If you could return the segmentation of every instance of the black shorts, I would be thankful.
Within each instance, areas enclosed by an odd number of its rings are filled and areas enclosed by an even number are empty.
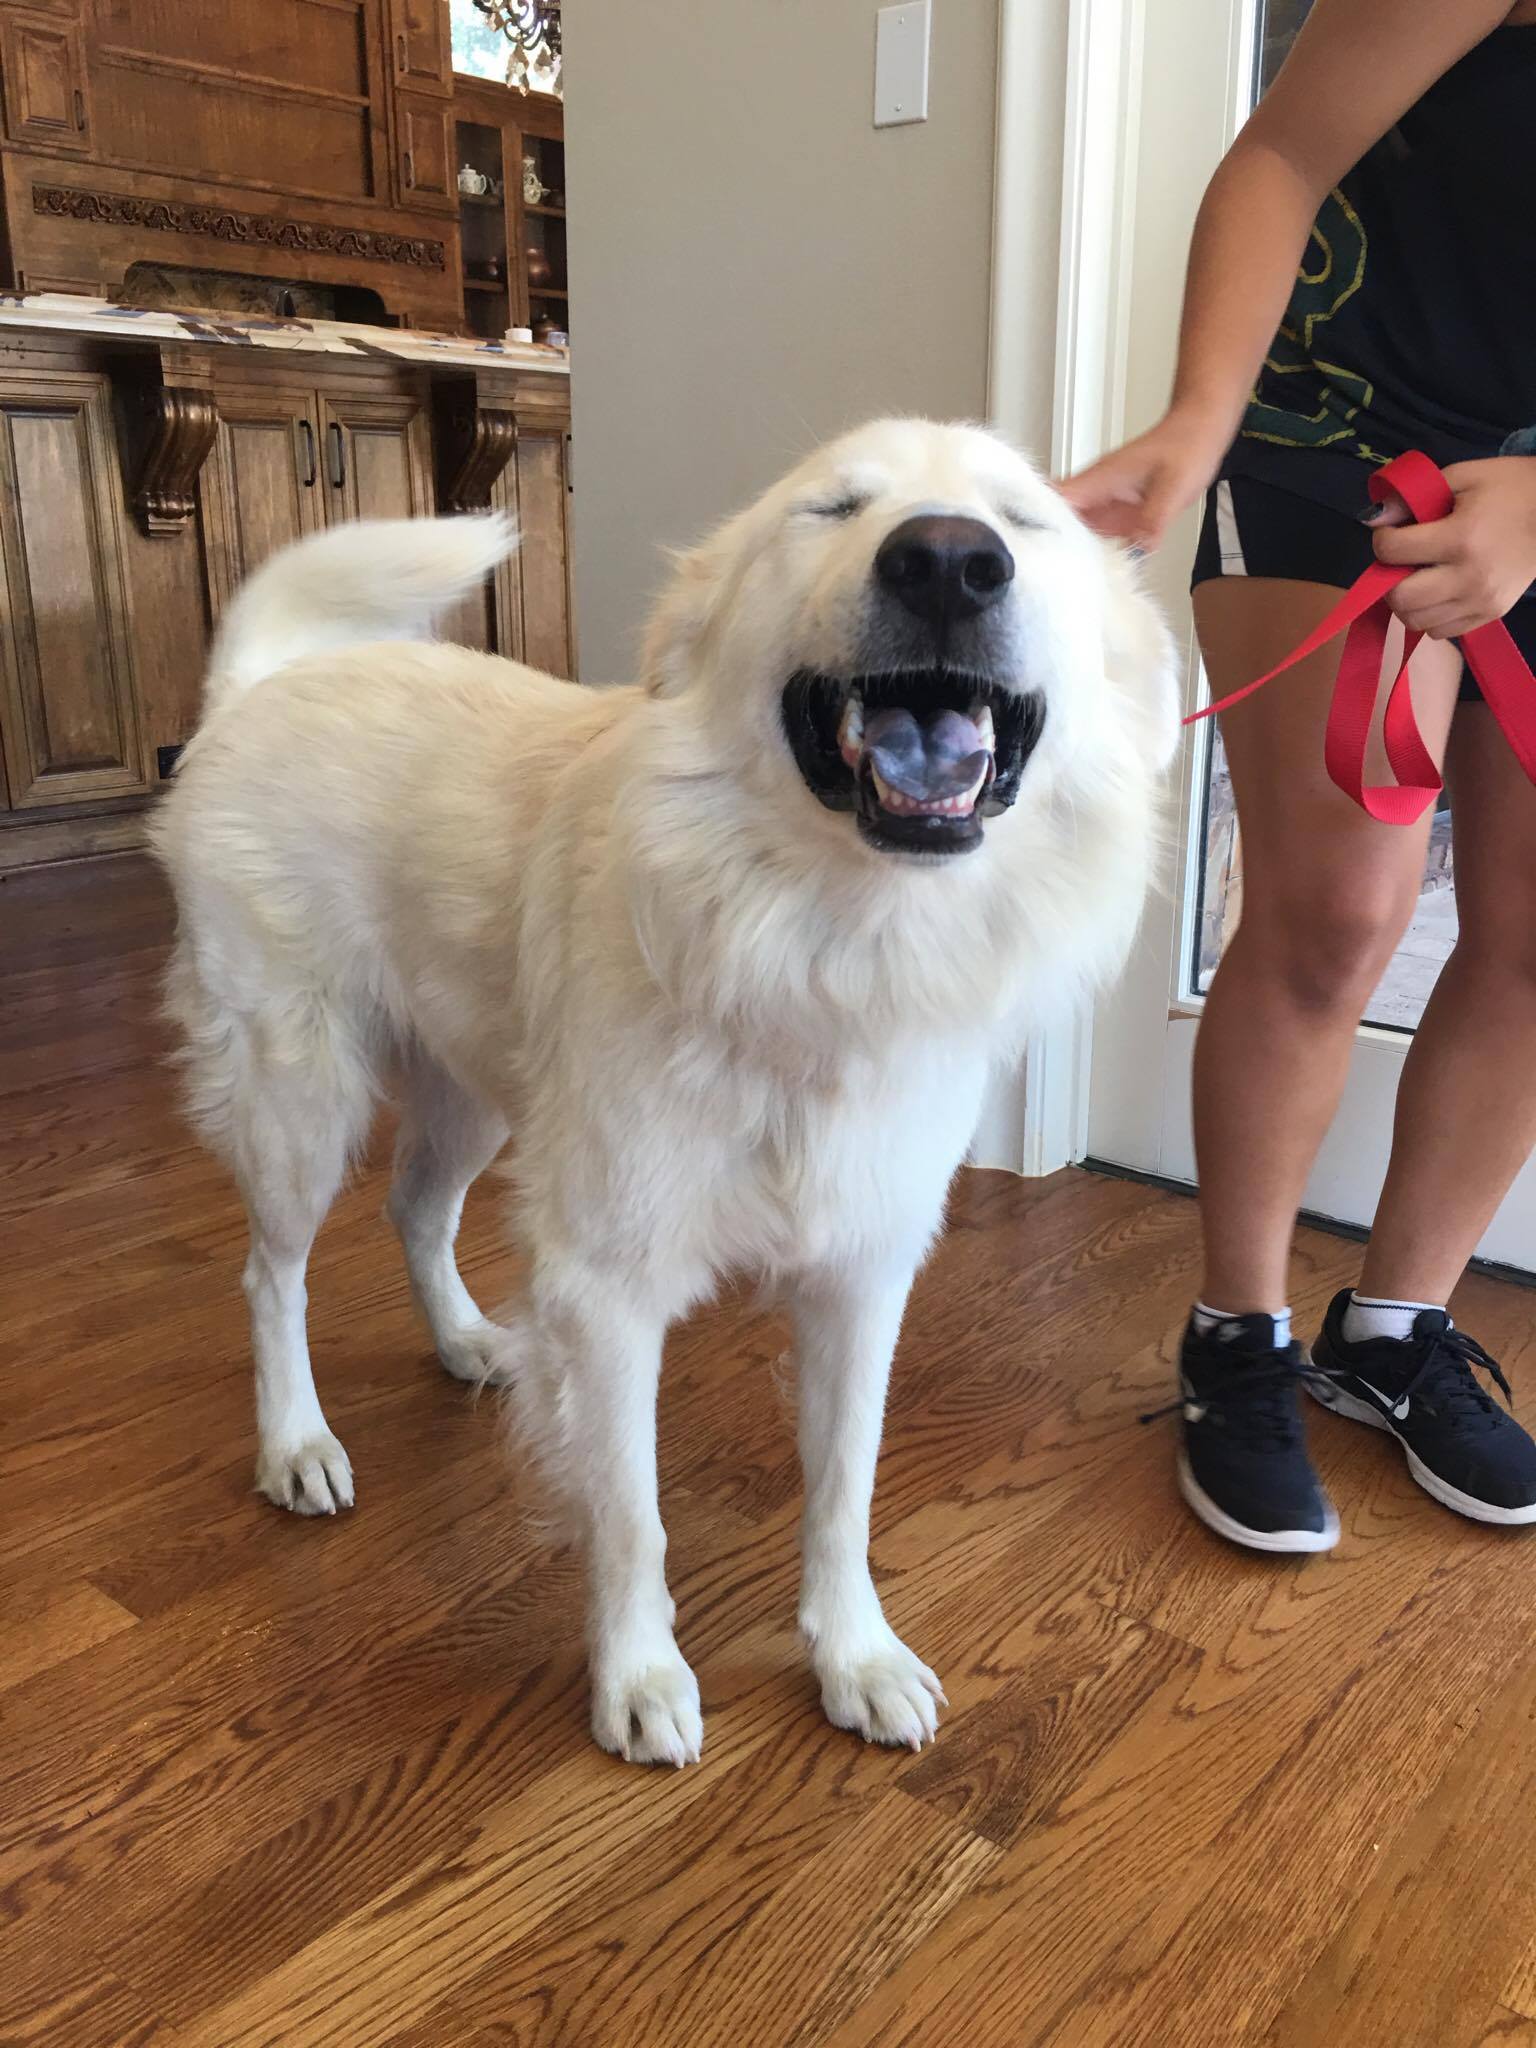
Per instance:
[[[1374,559],[1371,529],[1353,517],[1257,479],[1239,475],[1216,483],[1207,494],[1190,587],[1221,577],[1242,576],[1305,581],[1347,589]],[[1536,666],[1536,595],[1528,594],[1507,614],[1505,622],[1525,662]],[[1465,666],[1459,694],[1464,701],[1481,701],[1481,691]]]

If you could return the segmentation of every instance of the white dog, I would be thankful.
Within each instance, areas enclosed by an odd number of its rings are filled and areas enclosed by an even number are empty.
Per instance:
[[[635,1760],[695,1760],[702,1740],[697,1685],[675,1642],[657,1498],[655,1408],[663,1333],[729,1269],[770,1280],[793,1317],[806,1493],[800,1621],[831,1721],[880,1742],[920,1745],[935,1729],[939,1683],[887,1625],[867,1567],[868,1520],[888,1372],[912,1278],[939,1228],[947,1186],[973,1132],[986,1073],[1046,1004],[1076,999],[1123,960],[1140,914],[1176,723],[1170,638],[1121,556],[1097,542],[1015,450],[976,428],[885,421],[821,451],[677,566],[638,687],[587,689],[452,646],[399,644],[505,555],[512,536],[496,518],[351,526],[298,544],[260,570],[226,616],[211,662],[205,719],[165,804],[157,840],[180,906],[171,1006],[185,1033],[194,1120],[236,1174],[248,1209],[261,1492],[300,1514],[352,1505],[350,1464],[319,1407],[306,1345],[304,1272],[311,1241],[386,1088],[403,1111],[390,1211],[442,1363],[458,1378],[505,1380],[586,1551],[593,1732],[601,1746]],[[517,1224],[530,1278],[507,1330],[485,1321],[459,1278],[452,1251],[464,1193],[515,1132]]]

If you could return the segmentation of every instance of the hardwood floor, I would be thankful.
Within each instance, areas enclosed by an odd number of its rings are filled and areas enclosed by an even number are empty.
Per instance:
[[[0,2044],[156,2048],[893,2048],[959,2040],[974,2048],[1536,2048],[1536,1539],[1459,1523],[1412,1487],[1388,1442],[1318,1413],[1312,1437],[1345,1521],[1340,1549],[1312,1562],[1272,1562],[1229,1549],[1187,1519],[1172,1489],[1169,1424],[1139,1429],[1136,1414],[1164,1398],[1196,1256],[1192,1205],[1139,1186],[1070,1173],[1040,1184],[969,1174],[903,1337],[877,1500],[874,1556],[893,1622],[942,1674],[954,1705],[921,1757],[871,1751],[823,1724],[793,1640],[797,1475],[774,1372],[782,1331],[734,1297],[676,1334],[663,1393],[662,1461],[681,1643],[699,1672],[708,1718],[704,1763],[685,1773],[630,1770],[587,1742],[574,1569],[530,1535],[497,1454],[495,1414],[438,1371],[412,1318],[374,1164],[338,1205],[313,1259],[310,1309],[321,1392],[358,1472],[356,1513],[321,1525],[286,1517],[254,1498],[239,1213],[230,1187],[179,1124],[154,1004],[169,915],[148,865],[128,858],[30,875],[0,885],[0,1399]],[[1536,1421],[1531,1294],[1474,1277],[1458,1307],[1510,1369],[1523,1415]],[[488,1302],[509,1280],[490,1181],[470,1198],[462,1263]],[[1355,1265],[1352,1245],[1304,1233],[1295,1296],[1307,1322]]]

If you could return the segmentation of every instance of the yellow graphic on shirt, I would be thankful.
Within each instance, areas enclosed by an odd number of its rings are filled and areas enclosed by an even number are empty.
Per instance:
[[[1361,442],[1352,423],[1372,402],[1375,387],[1359,373],[1325,359],[1320,352],[1321,331],[1360,286],[1365,272],[1367,240],[1363,223],[1340,189],[1332,190],[1314,223],[1285,317],[1265,361],[1266,381],[1289,376],[1310,377],[1317,409],[1303,413],[1268,401],[1256,387],[1240,433],[1245,437],[1287,446],[1316,447],[1352,444],[1352,452],[1374,461],[1385,460]]]

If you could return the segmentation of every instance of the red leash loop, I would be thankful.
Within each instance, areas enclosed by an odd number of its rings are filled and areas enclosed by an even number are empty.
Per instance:
[[[1186,726],[1230,708],[1347,630],[1325,730],[1325,763],[1332,782],[1376,820],[1405,826],[1417,819],[1442,791],[1443,781],[1425,745],[1412,706],[1407,668],[1422,636],[1408,632],[1399,669],[1389,691],[1383,724],[1383,741],[1394,783],[1368,786],[1364,781],[1366,748],[1379,686],[1389,618],[1386,596],[1414,570],[1375,563],[1368,567],[1317,627],[1292,653],[1261,677],[1185,719]],[[1501,619],[1461,636],[1460,648],[1493,714],[1528,778],[1536,784],[1536,681]],[[1372,474],[1367,485],[1373,501],[1383,504],[1392,492],[1401,498],[1416,522],[1429,523],[1450,515],[1455,496],[1438,467],[1422,452],[1408,451]]]

